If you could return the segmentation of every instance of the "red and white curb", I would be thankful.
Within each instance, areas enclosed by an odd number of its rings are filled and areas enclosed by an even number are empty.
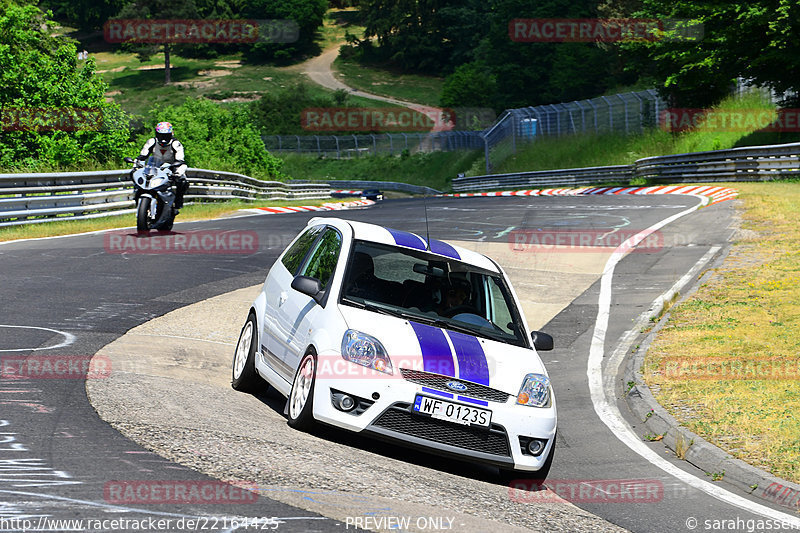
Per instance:
[[[701,196],[709,199],[709,205],[735,198],[739,192],[732,188],[706,185],[702,186],[672,185],[670,186],[623,187],[588,187],[573,189],[542,189],[472,193],[460,193],[441,195],[452,197],[479,197],[484,196],[488,197],[511,196],[566,196],[589,195],[624,195],[633,194],[637,195],[658,194],[679,194]]]
[[[294,213],[303,212],[328,211],[353,209],[367,207],[376,204],[371,200],[356,200],[356,201],[333,203],[326,203],[319,206],[296,206],[266,207],[242,209],[238,211],[258,215],[269,214]]]
[[[593,195],[655,195],[674,194],[700,196],[708,199],[710,205],[734,198],[738,195],[738,191],[732,188],[706,185],[700,186],[688,185],[671,185],[669,186],[623,187],[588,187],[571,189],[567,188],[555,189],[537,189],[527,190],[445,194],[436,196],[443,197],[492,197],[515,196],[570,196]],[[240,212],[254,214],[272,214],[328,211],[354,209],[372,206],[376,202],[369,200],[356,200],[347,202],[333,203],[326,203],[319,206],[292,206],[252,208],[239,210]],[[339,192],[359,192],[357,191],[335,191]]]

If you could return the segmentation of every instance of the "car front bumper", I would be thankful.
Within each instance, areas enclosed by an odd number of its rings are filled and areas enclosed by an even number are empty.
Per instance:
[[[405,380],[397,370],[390,376],[366,369],[357,369],[351,376],[317,376],[314,394],[314,417],[319,421],[348,430],[398,442],[433,453],[526,471],[537,471],[543,466],[553,446],[557,422],[555,400],[549,408],[539,408],[517,405],[515,396],[509,396],[505,402],[489,401],[478,407],[492,411],[491,425],[487,427],[463,425],[418,414],[411,410],[417,394],[476,408],[472,402],[459,400],[455,395],[449,399],[427,387]],[[545,448],[537,457],[524,452],[519,437],[547,440]],[[343,393],[356,399],[358,407],[349,412],[342,411],[334,405],[334,398]]]

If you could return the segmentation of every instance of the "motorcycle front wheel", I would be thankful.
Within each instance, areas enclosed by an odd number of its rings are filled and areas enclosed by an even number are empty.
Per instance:
[[[150,214],[150,206],[152,199],[146,196],[142,196],[139,200],[137,212],[137,231],[141,232],[145,232],[149,231],[151,227]]]

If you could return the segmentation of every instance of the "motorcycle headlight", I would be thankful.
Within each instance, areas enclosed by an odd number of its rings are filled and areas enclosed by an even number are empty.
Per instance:
[[[536,407],[549,407],[551,402],[551,385],[548,377],[541,374],[528,374],[525,377],[517,397],[517,404]]]
[[[373,337],[364,333],[354,330],[347,330],[344,335],[341,348],[342,357],[346,360],[362,366],[388,374],[393,374],[391,361],[380,341]]]

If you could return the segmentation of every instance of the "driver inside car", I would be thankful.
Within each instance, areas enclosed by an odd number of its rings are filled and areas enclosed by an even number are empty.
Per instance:
[[[441,316],[451,316],[454,309],[469,305],[469,295],[471,291],[471,284],[466,279],[456,278],[451,280],[450,285],[442,289],[442,298],[439,306],[436,312]]]

